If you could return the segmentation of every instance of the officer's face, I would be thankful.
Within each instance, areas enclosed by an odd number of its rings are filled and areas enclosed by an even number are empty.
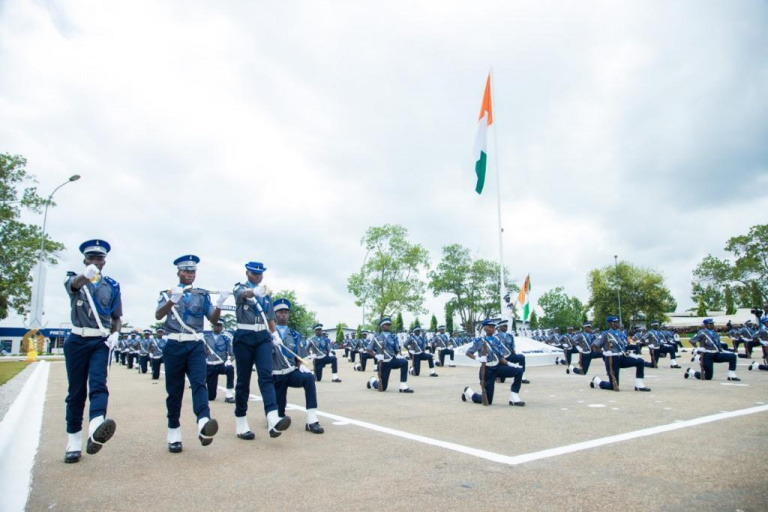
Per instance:
[[[615,330],[619,328],[619,324],[618,321],[611,321],[609,325],[611,329],[613,329]]]
[[[391,324],[383,324],[381,327],[382,331],[387,332],[389,332],[391,328]]]
[[[276,320],[277,325],[287,325],[287,324],[289,317],[289,310],[285,309],[282,309],[275,312]]]
[[[221,325],[214,325],[213,328],[213,330],[215,334],[219,334],[222,332],[223,326]]]
[[[257,285],[261,283],[263,279],[263,273],[254,273],[250,271],[246,271],[246,274],[248,279],[250,283],[257,284]]]
[[[484,327],[484,331],[487,336],[491,336],[494,334],[495,330],[495,326],[491,325],[488,325]]]
[[[192,285],[194,283],[196,276],[196,270],[178,270],[177,274],[180,283],[186,286]]]
[[[503,325],[499,327],[499,330],[502,332],[507,332],[508,328],[508,326],[507,325]]]
[[[584,329],[587,333],[591,333],[592,331],[592,327],[590,326],[586,327]]]
[[[164,332],[162,331],[157,331],[156,333],[156,337],[158,338],[162,338],[164,334]]]
[[[84,260],[84,264],[87,266],[92,264],[96,266],[101,272],[105,264],[106,260],[104,255],[100,254],[87,254]]]

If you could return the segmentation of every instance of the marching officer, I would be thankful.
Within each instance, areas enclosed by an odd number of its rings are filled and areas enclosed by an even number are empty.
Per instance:
[[[139,340],[139,359],[140,373],[145,374],[147,373],[149,360],[149,347],[151,343],[151,337],[152,331],[149,329],[144,329],[143,332],[144,337]]]
[[[421,360],[427,360],[430,372],[430,377],[439,377],[435,371],[434,366],[434,359],[433,354],[426,353],[426,340],[421,334],[421,328],[417,326],[413,329],[411,334],[406,341],[405,345],[412,359],[412,365],[409,371],[410,375],[419,376],[420,372]]]
[[[315,377],[318,382],[322,380],[323,368],[330,363],[332,370],[332,382],[337,383],[342,382],[338,375],[338,363],[330,339],[324,335],[323,328],[323,324],[319,323],[313,326],[315,335],[307,341],[307,347],[309,351],[310,357],[314,358],[314,363]]]
[[[221,295],[214,306],[207,291],[193,287],[200,258],[194,255],[185,255],[176,259],[173,263],[177,268],[178,285],[171,289],[169,293],[161,292],[155,315],[157,320],[165,319],[164,329],[168,337],[163,353],[166,378],[168,430],[167,440],[170,453],[180,453],[182,449],[182,439],[180,425],[180,415],[186,375],[192,388],[193,408],[197,419],[199,440],[203,446],[209,446],[218,430],[218,422],[211,417],[206,386],[207,365],[203,337],[204,317],[212,323],[219,321],[222,306],[227,297],[226,293]]]
[[[590,384],[590,387],[608,390],[618,390],[620,369],[636,367],[635,391],[650,392],[650,388],[646,387],[643,380],[645,367],[643,359],[626,355],[627,341],[619,329],[619,319],[615,316],[608,316],[607,321],[609,328],[593,341],[592,348],[602,349],[603,358],[608,376],[608,381],[602,381],[599,377],[595,377]]]
[[[723,350],[721,341],[718,334],[714,331],[714,320],[710,318],[706,318],[703,322],[703,327],[690,340],[691,344],[696,347],[695,352],[700,355],[701,371],[695,371],[691,368],[686,369],[684,376],[685,380],[691,377],[701,380],[712,380],[714,373],[714,369],[713,364],[727,362],[729,366],[727,381],[740,381],[735,372],[738,358],[736,353]]]
[[[484,336],[478,337],[466,351],[466,355],[480,363],[485,364],[484,375],[480,374],[480,379],[484,384],[488,405],[492,404],[494,395],[496,378],[514,378],[510,388],[509,406],[526,406],[519,396],[524,370],[519,364],[510,364],[505,358],[509,356],[509,352],[498,337],[494,335],[497,326],[493,320],[487,319],[482,322]],[[483,393],[476,393],[467,385],[461,396],[462,401],[470,401],[476,403],[483,403]],[[483,371],[482,365],[480,371]]]
[[[272,345],[272,370],[274,381],[279,415],[284,416],[287,403],[287,391],[289,387],[296,388],[303,388],[305,396],[306,418],[305,430],[315,434],[322,434],[324,430],[317,418],[317,397],[315,380],[310,369],[299,361],[296,356],[304,357],[307,353],[298,332],[287,327],[292,303],[286,299],[282,298],[274,301],[273,305],[276,318],[276,330],[281,339],[281,346]]]
[[[70,299],[72,329],[64,344],[65,363],[68,381],[68,392],[66,400],[66,416],[68,439],[65,455],[65,463],[74,463],[80,460],[82,448],[82,426],[86,397],[90,396],[88,438],[86,450],[88,454],[98,453],[102,447],[113,435],[117,425],[113,419],[105,419],[108,404],[107,371],[110,349],[118,340],[121,323],[122,309],[120,286],[114,279],[101,275],[107,254],[111,251],[110,245],[102,240],[95,239],[84,242],[79,248],[84,257],[85,270],[80,274],[68,273],[65,288]]]
[[[138,363],[137,359],[139,342],[136,338],[136,332],[131,332],[126,344],[128,350],[127,361],[127,369],[133,369],[135,363]]]
[[[400,369],[400,378],[399,393],[412,393],[415,391],[407,386],[408,364],[405,358],[401,353],[401,348],[396,336],[394,333],[390,332],[391,326],[391,317],[385,317],[380,320],[379,325],[382,332],[371,338],[366,348],[369,355],[373,357],[380,366],[381,374],[381,383],[377,376],[371,377],[367,383],[367,389],[379,389],[380,385],[382,391],[386,391],[391,371],[394,369]]]
[[[207,378],[208,400],[212,401],[216,400],[218,385],[218,377],[222,374],[226,376],[226,380],[225,403],[235,403],[234,392],[234,376],[235,374],[233,365],[234,355],[232,348],[232,342],[229,336],[222,333],[223,326],[221,322],[217,322],[213,324],[213,333],[207,333],[205,336],[207,359]]]
[[[255,437],[249,427],[246,416],[250,394],[252,367],[256,366],[258,384],[262,398],[270,437],[276,438],[291,425],[290,416],[279,417],[272,371],[272,345],[280,345],[280,339],[275,330],[275,318],[273,305],[268,288],[262,283],[263,273],[267,270],[261,262],[252,261],[245,265],[247,279],[245,283],[239,283],[235,286],[234,293],[236,307],[237,329],[234,334],[233,349],[236,361],[237,377],[235,399],[236,432],[241,439],[251,440]]]
[[[155,336],[151,341],[149,347],[149,351],[151,359],[152,380],[159,380],[160,371],[163,360],[163,350],[166,344],[166,340],[164,338],[164,331],[161,327],[156,330]]]

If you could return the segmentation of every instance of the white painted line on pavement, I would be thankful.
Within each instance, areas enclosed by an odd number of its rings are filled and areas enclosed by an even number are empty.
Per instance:
[[[50,364],[45,361],[40,361],[37,367],[27,381],[0,424],[0,479],[5,490],[0,495],[0,511],[24,511],[30,489],[35,456],[39,445],[44,403],[47,389]]]

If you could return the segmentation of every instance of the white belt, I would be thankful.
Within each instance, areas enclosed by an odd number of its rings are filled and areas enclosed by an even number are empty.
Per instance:
[[[242,324],[238,323],[237,325],[237,329],[243,330],[256,331],[256,332],[266,330],[267,328],[268,327],[264,324]]]
[[[296,369],[295,367],[291,366],[287,368],[282,370],[273,370],[272,373],[274,375],[284,375],[290,373]]]
[[[617,353],[613,352],[609,352],[603,351],[603,356],[613,357],[614,356],[621,356],[626,354],[619,352]]]
[[[107,335],[103,333],[100,329],[96,328],[82,327],[72,327],[71,332],[83,337],[106,337]]]
[[[182,342],[191,341],[195,341],[202,340],[203,338],[202,334],[199,333],[195,334],[173,333],[168,334],[168,339]]]
[[[207,362],[207,365],[211,366],[215,365],[219,365],[224,364],[223,362],[219,361],[215,361],[213,362]]]

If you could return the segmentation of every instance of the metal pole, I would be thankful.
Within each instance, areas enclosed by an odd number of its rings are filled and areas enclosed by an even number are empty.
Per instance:
[[[365,273],[365,266],[368,257],[372,248],[369,248],[364,258],[363,264],[361,270],[361,274],[363,282],[364,287]],[[364,294],[362,304],[362,328],[365,328],[365,301],[367,297]]]
[[[501,218],[500,197],[500,172],[498,158],[499,148],[497,134],[497,125],[494,120],[493,132],[494,130],[494,155],[496,166],[497,196],[497,211],[498,231],[499,253],[499,264],[500,294],[499,298],[500,302],[500,318],[505,319],[505,303],[503,299],[506,291],[505,287],[504,268],[503,245],[503,230]],[[495,86],[492,67],[490,71],[491,81],[491,105],[494,105],[494,94]]]
[[[620,327],[624,327],[623,326],[621,307],[620,284],[617,263],[617,255],[614,255],[616,275],[617,281],[617,291],[618,303],[619,321]]]
[[[40,248],[38,256],[38,264],[36,270],[36,286],[33,292],[34,296],[32,302],[36,307],[32,309],[38,313],[39,318],[32,318],[30,328],[38,328],[42,327],[42,307],[44,303],[43,296],[40,289],[42,268],[44,256],[44,245],[46,232],[48,208],[52,201],[54,194],[61,188],[69,183],[80,179],[80,175],[73,175],[65,182],[56,187],[51,193],[46,201],[44,213],[44,219],[42,227]]]

